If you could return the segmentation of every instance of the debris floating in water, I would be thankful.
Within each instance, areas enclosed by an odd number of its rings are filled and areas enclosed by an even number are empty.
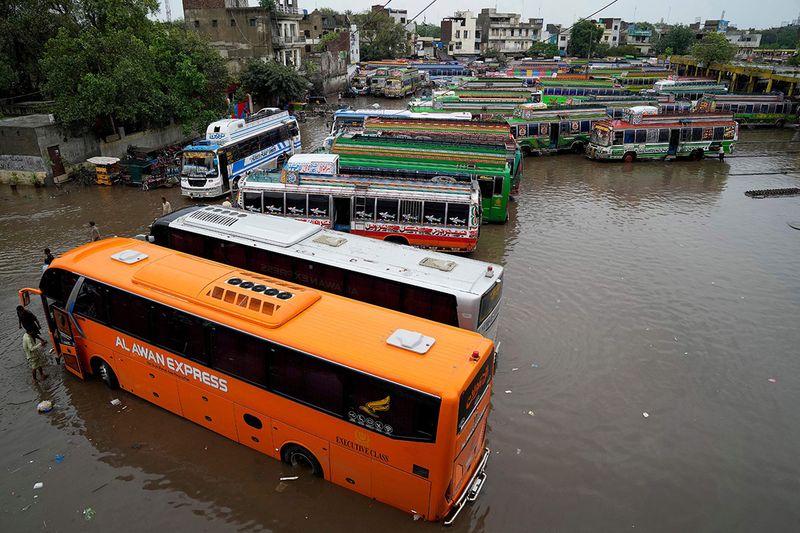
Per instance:
[[[535,416],[535,412],[533,410],[529,410],[527,413],[528,415],[532,417]]]
[[[643,412],[642,414],[644,418],[648,418],[650,416],[648,412]]]
[[[93,519],[96,513],[95,512],[92,508],[87,508],[83,510],[83,515],[86,521],[89,521]]]
[[[65,457],[63,454],[58,454],[54,456],[54,461],[58,464],[62,463]]]
[[[778,381],[774,378],[768,378],[768,382],[772,383],[776,383]]]
[[[111,400],[111,405],[117,406],[121,405],[121,401],[120,400],[115,398],[116,399]]]
[[[279,481],[295,480],[299,479],[299,476],[291,476],[287,477],[283,477],[279,478],[281,480]]]
[[[506,395],[507,394],[511,394],[512,392],[512,390],[505,390]]]
[[[36,482],[33,487],[33,489],[37,490],[43,488],[43,482]]]
[[[52,408],[53,406],[52,402],[48,400],[44,400],[37,405],[37,411],[41,413],[49,412]]]

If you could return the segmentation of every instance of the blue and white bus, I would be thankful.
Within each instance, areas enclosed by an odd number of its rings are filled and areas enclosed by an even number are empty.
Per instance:
[[[181,162],[181,186],[182,194],[191,198],[212,198],[221,196],[236,188],[239,179],[251,170],[276,168],[301,149],[301,139],[296,119],[287,112],[274,108],[265,108],[245,119],[225,119],[214,122],[208,126],[205,139],[183,148]]]

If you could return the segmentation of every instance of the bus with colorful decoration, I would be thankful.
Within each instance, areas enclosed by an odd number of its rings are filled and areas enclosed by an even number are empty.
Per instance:
[[[575,107],[569,106],[552,106],[542,107],[543,103],[531,105],[519,105],[514,112],[514,116],[506,120],[525,155],[553,153],[567,150],[581,154],[589,141],[593,127],[596,122],[608,119],[606,108],[602,106],[579,105]]]
[[[738,126],[731,113],[692,113],[658,114],[658,109],[653,107],[641,107],[628,110],[622,119],[611,119],[595,123],[589,144],[586,149],[587,158],[602,160],[620,160],[630,163],[638,160],[688,158],[699,160],[706,156],[722,157],[731,153],[738,138]]]
[[[449,252],[470,252],[476,249],[481,222],[481,206],[480,189],[475,181],[461,181],[447,177],[428,179],[396,179],[371,176],[343,175],[339,173],[339,157],[334,154],[304,154],[294,156],[289,160],[282,171],[253,173],[242,181],[236,204],[243,209],[296,219],[336,230],[396,243]]]
[[[767,94],[754,94],[750,93],[740,94],[735,93],[723,94],[704,94],[695,107],[697,111],[731,112],[738,123],[750,126],[767,126],[782,127],[787,124],[797,124],[800,117],[798,111],[798,103],[785,98],[782,93],[776,92]]]
[[[570,104],[582,101],[591,96],[628,96],[630,92],[619,86],[609,79],[570,79],[546,78],[539,80],[539,85],[542,91],[542,101],[547,104]]]
[[[224,119],[209,124],[206,133],[206,138],[185,147],[181,153],[181,169],[180,174],[182,195],[192,198],[211,198],[223,196],[233,189],[244,174],[260,168],[278,168],[292,155],[301,148],[301,137],[296,119],[287,112],[274,108],[265,108],[244,119]]]
[[[401,98],[415,93],[420,86],[421,80],[419,71],[415,68],[395,68],[390,69],[384,85],[383,95],[392,98]]]

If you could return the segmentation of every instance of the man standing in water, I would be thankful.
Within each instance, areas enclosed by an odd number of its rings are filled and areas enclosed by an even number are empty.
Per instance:
[[[95,241],[100,240],[100,235],[99,230],[94,221],[90,221],[88,224],[89,228],[89,234],[90,242],[94,242]]]
[[[161,196],[162,204],[162,216],[169,214],[172,212],[172,208],[170,202],[167,201],[166,197]]]
[[[47,377],[42,368],[44,365],[44,358],[42,352],[42,343],[36,341],[27,330],[23,337],[23,349],[25,353],[27,361],[31,369],[34,382],[36,382]],[[39,374],[39,378],[37,378],[37,373]]]
[[[47,342],[40,336],[41,327],[37,317],[31,312],[26,309],[21,305],[16,306],[19,323],[19,328],[24,328],[26,332],[35,340],[39,340],[43,344]]]

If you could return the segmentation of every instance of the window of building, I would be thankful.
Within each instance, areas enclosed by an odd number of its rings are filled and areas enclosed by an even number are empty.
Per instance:
[[[250,20],[249,18],[249,26],[254,27],[256,26],[256,20],[255,18],[251,18]]]
[[[195,28],[199,28],[200,26],[200,21],[198,20],[194,20],[194,26]]]
[[[212,27],[218,27],[218,20],[214,19],[211,22]]]
[[[459,30],[457,30],[455,35],[456,39],[460,39],[461,37],[461,31]]]
[[[466,39],[470,38],[469,37],[469,32],[468,30],[464,30],[463,34],[463,38]]]
[[[236,20],[232,18],[230,20],[230,25],[231,27],[235,27],[236,25]]]

